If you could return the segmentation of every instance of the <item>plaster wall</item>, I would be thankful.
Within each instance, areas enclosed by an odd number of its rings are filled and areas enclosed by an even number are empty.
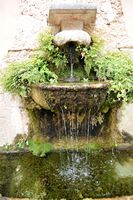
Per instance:
[[[133,4],[132,0],[122,0],[122,7],[124,15],[125,23],[126,23],[126,27],[128,34],[131,39],[131,43],[133,44]]]
[[[39,33],[46,27],[47,23],[48,12],[49,4],[53,2],[62,2],[62,0],[21,0],[19,3],[19,9],[17,15],[15,19],[15,28],[13,34],[12,43],[7,48],[8,51],[6,55],[1,61],[1,68],[7,67],[10,62],[14,61],[23,60],[29,57],[37,46],[37,38]],[[133,45],[132,47],[132,42],[128,35],[128,31],[126,30],[125,21],[129,16],[124,17],[122,7],[121,1],[119,0],[73,0],[73,2],[96,2],[97,6],[97,18],[95,27],[94,32],[98,32],[100,36],[104,38],[106,42],[106,49],[120,49],[128,51],[132,53]],[[20,100],[19,102],[18,99],[14,99],[10,94],[4,93],[1,88],[0,97],[0,145],[12,142],[16,134],[21,133],[27,133],[27,128],[28,120],[25,112],[21,106]],[[69,0],[64,0],[64,2],[69,2]]]

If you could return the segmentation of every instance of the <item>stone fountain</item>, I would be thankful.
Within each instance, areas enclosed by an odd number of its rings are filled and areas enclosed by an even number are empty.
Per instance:
[[[73,60],[70,55],[70,68],[71,74],[69,78],[63,82],[59,82],[58,84],[44,84],[34,85],[32,89],[32,97],[37,104],[40,105],[43,110],[43,117],[41,117],[41,120],[45,118],[46,123],[46,118],[50,121],[48,123],[52,128],[43,125],[41,129],[46,133],[51,134],[50,132],[60,132],[60,135],[75,135],[90,134],[90,124],[92,117],[97,114],[101,106],[105,100],[108,87],[108,84],[99,82],[81,83],[77,83],[77,79],[73,75]],[[52,27],[54,31],[54,42],[58,47],[63,46],[76,43],[86,45],[91,45],[91,37],[89,33],[91,32],[94,26],[96,18],[96,12],[97,10],[95,5],[90,3],[86,4],[72,4],[52,4],[49,11],[48,25]],[[46,117],[48,110],[48,112],[50,117]],[[44,124],[44,121],[40,124]]]
[[[94,26],[96,17],[96,9],[97,11],[95,4],[89,3],[84,4],[74,3],[65,4],[67,3],[63,4],[52,4],[49,11],[49,16],[48,23],[50,26],[54,26],[54,27],[57,32],[54,39],[55,43],[59,46],[63,45],[69,42],[77,42],[80,44],[85,44],[90,45],[91,39],[91,38],[88,32],[91,32]]]
[[[95,135],[96,131],[93,127],[92,120],[98,113],[105,100],[108,88],[108,84],[104,82],[92,82],[82,83],[75,77],[73,72],[75,69],[73,65],[73,53],[72,48],[75,43],[86,45],[91,45],[91,38],[89,34],[94,26],[96,15],[96,8],[94,4],[53,4],[50,9],[48,22],[50,26],[54,26],[55,34],[54,40],[55,44],[61,48],[66,45],[70,48],[70,77],[62,82],[51,84],[41,84],[33,85],[31,94],[38,107],[33,104],[32,111],[32,121],[31,122],[32,130],[35,134],[29,142],[32,146],[31,150],[35,156],[25,152],[19,152],[13,151],[13,153],[7,152],[2,152],[0,159],[0,192],[3,196],[36,199],[54,199],[70,199],[72,200],[102,198],[120,197],[120,199],[133,199],[133,197],[122,197],[120,196],[133,195],[133,151],[128,152],[123,149],[121,153],[113,147],[111,151],[107,148],[107,151],[99,151],[99,146],[95,146],[91,141],[91,137]],[[16,145],[19,149],[24,144],[20,140]],[[55,151],[51,152],[51,143],[54,144]],[[45,156],[41,159],[36,156]],[[7,199],[2,196],[0,199]],[[83,140],[83,144],[79,143]],[[98,131],[101,129],[98,126]],[[41,136],[36,134],[41,133]]]

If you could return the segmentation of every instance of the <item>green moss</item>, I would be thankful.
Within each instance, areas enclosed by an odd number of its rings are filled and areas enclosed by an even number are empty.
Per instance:
[[[33,135],[40,135],[41,134],[40,123],[39,113],[39,109],[28,109],[27,112],[28,110],[28,115],[30,120],[29,129],[29,134],[32,138]]]
[[[122,178],[117,174],[116,168],[116,164],[120,163],[121,166],[125,167],[125,162],[132,166],[132,152],[114,152],[116,156],[110,152],[89,153],[83,152],[73,152],[69,151],[65,152],[61,151],[63,152],[59,152],[48,154],[46,157],[42,158],[37,157],[30,154],[20,155],[1,155],[0,170],[0,193],[5,196],[11,197],[36,199],[41,200],[41,199],[46,200],[50,199],[57,200],[66,199],[77,200],[85,198],[99,198],[106,197],[104,198],[119,196],[129,195],[133,195],[133,176]]]
[[[28,141],[29,147],[29,149],[33,154],[34,155],[42,157],[46,156],[46,154],[50,152],[55,148],[53,146],[50,142],[46,141],[41,140],[43,139],[39,140],[32,139]]]

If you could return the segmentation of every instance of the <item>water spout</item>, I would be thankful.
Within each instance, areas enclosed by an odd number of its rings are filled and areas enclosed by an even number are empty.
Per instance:
[[[75,77],[74,76],[74,70],[75,56],[75,44],[73,42],[69,42],[71,43],[68,43],[68,55],[70,66],[70,78],[69,76],[66,80],[66,82],[77,82],[77,78]]]
[[[71,71],[70,76],[70,80],[73,80],[74,78],[74,73],[73,69],[74,65],[74,44],[73,43],[69,43],[68,47],[68,51],[70,64]]]

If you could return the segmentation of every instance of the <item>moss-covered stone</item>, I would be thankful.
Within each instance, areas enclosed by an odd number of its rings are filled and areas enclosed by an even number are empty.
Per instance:
[[[25,197],[32,199],[45,200],[51,199],[56,200],[66,199],[77,200],[87,198],[94,198],[111,197],[129,195],[133,195],[133,174],[128,171],[128,174],[122,177],[117,173],[116,166],[121,165],[121,168],[125,166],[125,163],[128,163],[131,167],[133,163],[132,155],[133,151],[127,152],[122,150],[122,153],[115,151],[113,155],[112,152],[96,152],[88,153],[81,151],[76,152],[69,151],[49,153],[45,158],[34,157],[30,154],[13,154],[6,154],[0,155],[0,192],[3,196],[24,198]]]

